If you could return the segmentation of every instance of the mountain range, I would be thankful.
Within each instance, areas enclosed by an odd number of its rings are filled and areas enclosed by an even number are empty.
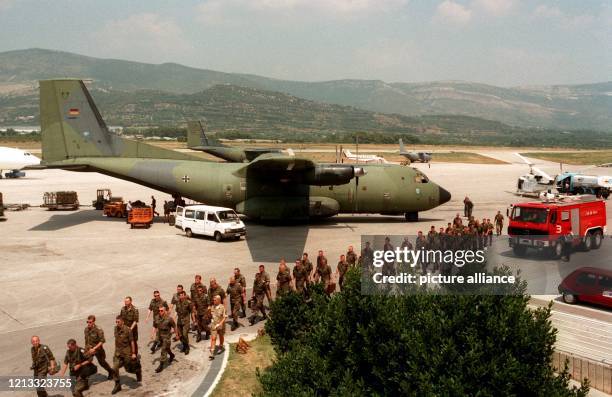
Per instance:
[[[133,92],[145,90],[157,91],[175,95],[193,95],[220,85],[228,85],[285,94],[297,98],[327,104],[347,106],[382,114],[394,114],[402,116],[455,115],[486,119],[524,128],[543,128],[577,130],[595,130],[612,132],[612,82],[607,82],[583,85],[565,85],[506,88],[477,83],[453,81],[440,81],[424,83],[389,83],[378,80],[340,80],[321,82],[306,82],[282,80],[247,74],[228,73],[194,68],[172,63],[152,64],[110,59],[101,59],[65,52],[37,49],[0,52],[0,95],[15,100],[35,94],[38,79],[65,77],[92,78],[94,88],[108,92]]]

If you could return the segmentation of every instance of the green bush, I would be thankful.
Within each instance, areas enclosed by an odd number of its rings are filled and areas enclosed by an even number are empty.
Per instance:
[[[278,360],[259,375],[264,396],[304,395],[331,396],[365,395],[370,396],[466,396],[586,396],[588,384],[581,389],[570,389],[568,385],[569,376],[566,370],[557,375],[550,365],[556,334],[549,321],[550,308],[531,310],[527,308],[528,298],[522,294],[503,296],[452,295],[366,296],[361,293],[359,274],[353,270],[348,274],[345,289],[328,300],[319,300],[307,306],[293,295],[278,299],[272,306],[272,320],[266,327],[277,350]]]

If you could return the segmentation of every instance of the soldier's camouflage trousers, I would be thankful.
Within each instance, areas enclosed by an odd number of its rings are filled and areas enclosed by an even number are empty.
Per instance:
[[[83,395],[83,391],[88,390],[89,388],[88,380],[86,378],[78,377],[76,379],[76,384],[74,385],[73,394],[74,397],[82,397]]]
[[[161,345],[160,362],[165,364],[168,363],[168,355],[171,354],[171,339],[169,335],[166,337],[161,337],[160,339]]]
[[[48,394],[45,389],[45,388],[40,387],[42,388],[37,388],[36,392],[38,397],[46,397],[49,395]],[[46,369],[43,371],[35,371],[34,373],[34,377],[40,378],[44,378],[43,379],[47,377],[47,371]]]
[[[231,316],[233,320],[233,322],[236,326],[238,323],[238,317],[241,306],[241,300],[239,301],[231,301]]]
[[[97,359],[100,366],[110,373],[111,373],[112,369],[106,360],[106,355],[105,351],[102,347],[101,349],[97,350],[95,354],[95,356]]]
[[[255,301],[255,305],[252,309],[253,313],[253,315],[256,315],[259,310],[263,315],[264,316],[266,316],[264,304],[264,299],[266,296],[265,292],[263,293],[257,293],[255,296],[256,300]]]
[[[177,326],[179,332],[180,340],[183,344],[184,346],[188,346],[189,342],[188,335],[189,337],[190,323],[189,318],[184,318],[186,319],[179,319]]]
[[[204,332],[208,334],[210,333],[210,317],[205,314],[199,315],[201,314],[196,314],[197,331],[200,333]]]

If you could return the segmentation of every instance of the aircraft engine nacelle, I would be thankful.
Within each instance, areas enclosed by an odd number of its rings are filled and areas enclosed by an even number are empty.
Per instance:
[[[349,183],[354,177],[365,175],[365,170],[360,167],[356,167],[352,165],[344,164],[322,164],[316,166],[306,177],[305,182],[310,185],[324,186],[335,185],[341,185]]]

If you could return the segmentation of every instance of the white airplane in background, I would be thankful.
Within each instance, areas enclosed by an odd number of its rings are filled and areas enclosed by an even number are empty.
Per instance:
[[[349,149],[342,149],[342,153],[347,159],[358,162],[367,163],[383,163],[387,165],[388,161],[382,157],[373,154],[369,155],[365,155],[361,154],[357,155],[352,153]]]
[[[17,178],[25,176],[25,172],[20,172],[20,170],[26,167],[40,165],[40,159],[29,152],[18,149],[5,147],[0,147],[0,180],[3,176],[9,178]],[[10,171],[3,175],[3,170]]]

